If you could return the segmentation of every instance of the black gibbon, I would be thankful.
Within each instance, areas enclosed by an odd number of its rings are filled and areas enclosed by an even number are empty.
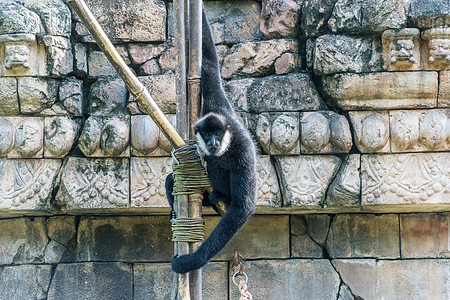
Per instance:
[[[213,188],[205,200],[212,204],[222,201],[228,206],[227,211],[211,234],[194,253],[175,257],[172,263],[172,269],[178,273],[186,273],[204,266],[227,244],[254,212],[256,205],[256,171],[255,167],[256,155],[255,147],[248,131],[238,122],[234,111],[224,92],[222,85],[218,59],[209,24],[203,9],[202,48],[202,63],[201,88],[203,99],[202,116],[194,126],[198,148],[206,163],[207,172]],[[173,209],[173,179],[171,173],[166,180],[166,191],[169,202]]]

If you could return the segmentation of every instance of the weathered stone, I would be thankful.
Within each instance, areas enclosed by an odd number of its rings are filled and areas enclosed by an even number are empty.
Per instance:
[[[281,75],[293,72],[299,63],[301,63],[298,57],[295,55],[291,53],[285,53],[276,60],[274,65],[275,69],[275,74],[277,75]]]
[[[338,35],[324,35],[317,38],[315,46],[314,67],[314,72],[316,75],[320,75],[347,72],[354,72],[359,73],[366,69],[371,56],[371,41],[363,38],[356,38]]]
[[[46,118],[45,120],[44,139],[45,137],[44,145],[44,157],[50,157],[54,158],[63,157],[69,152],[72,147],[78,131],[78,124],[70,118],[66,117],[56,117],[52,118]]]
[[[438,70],[443,69],[450,69],[450,27],[438,27],[423,31],[421,35],[423,39],[428,41],[424,45],[422,52],[424,65],[424,69]],[[449,25],[450,23],[450,9],[449,11]]]
[[[131,207],[143,207],[164,208],[168,208],[168,202],[165,195],[165,179],[168,174],[172,172],[172,160],[168,157],[155,157],[151,158],[131,158],[131,185],[130,189],[131,195]]]
[[[256,172],[257,170],[257,203],[258,209],[262,209],[264,207],[282,207],[282,199],[276,173],[275,168],[272,164],[269,156],[262,155],[257,157]]]
[[[321,99],[309,74],[303,73],[298,73],[285,76],[278,76],[255,79],[246,91],[246,96],[250,112],[282,111],[318,110],[321,105]]]
[[[322,77],[322,84],[326,95],[344,110],[357,109],[367,110],[374,109],[406,108],[436,107],[437,92],[438,84],[437,72],[382,72],[378,73],[358,74],[338,74]]]
[[[310,1],[304,1],[302,8],[301,25],[302,33],[308,37],[318,36],[322,32],[324,31],[324,26],[331,15],[335,6],[336,0],[312,0]]]
[[[250,261],[244,263],[245,271],[249,277],[248,285],[249,291],[255,299],[336,299],[339,289],[340,281],[339,277],[328,260],[302,260],[295,259],[282,261],[275,260],[265,261]],[[230,299],[239,299],[239,289],[235,286],[233,282],[230,282]]]
[[[258,39],[260,34],[259,29],[259,17],[261,9],[261,4],[256,1],[251,1],[247,0],[235,2],[209,1],[205,2],[205,11],[212,30],[212,35],[216,44],[219,43],[233,44],[237,43],[250,41]]]
[[[78,209],[102,209],[127,207],[129,204],[129,163],[127,159],[93,159],[70,157],[62,172],[60,186],[59,190],[56,196],[56,202],[64,210],[68,211]]]
[[[284,113],[280,114],[270,114],[271,126],[270,139],[271,137],[270,152],[272,154],[300,154],[299,143],[299,137],[300,133],[298,115],[297,113]],[[258,132],[256,136],[260,136],[264,135],[264,131],[262,132]]]
[[[159,143],[159,135],[160,131],[156,124],[149,115],[140,115],[136,116],[131,116],[131,139],[132,153],[137,156],[146,156],[156,151],[158,147]]]
[[[171,241],[171,236],[170,222],[168,216],[148,216],[146,217],[88,217],[82,218],[78,227],[77,248],[79,259],[83,261],[115,261],[138,262],[146,261],[159,262],[168,261],[172,259],[173,249],[173,245]]]
[[[222,67],[222,76],[228,79],[232,77],[241,75],[246,76],[250,75],[255,76],[260,76],[269,75],[274,73],[274,64],[275,60],[285,53],[289,52],[296,53],[298,46],[296,41],[281,39],[279,40],[272,40],[257,42],[249,42],[236,45],[231,48],[224,60]]]
[[[149,92],[153,99],[156,103],[163,113],[176,113],[176,96],[175,79],[175,75],[171,74],[164,75],[160,75],[143,77],[139,77],[139,79]]]
[[[415,28],[403,28],[405,29],[395,30],[390,29],[383,32],[382,37],[384,68],[391,71],[406,70],[420,70],[420,52],[419,29]]]
[[[355,136],[355,143],[359,150],[364,153],[381,152],[389,152],[390,148],[389,137],[389,116],[387,112],[375,112],[353,111],[349,113]]]
[[[86,3],[110,39],[115,42],[125,42],[129,41],[144,42],[164,41],[166,28],[166,8],[163,1],[159,0],[142,0],[138,1],[122,0],[106,1],[88,0]],[[85,41],[92,41],[91,37],[84,37]]]
[[[3,299],[46,299],[47,294],[51,279],[51,265],[23,265],[21,266],[6,266],[0,274],[0,294]]]
[[[35,34],[39,34],[43,33],[43,28],[40,17],[34,12],[26,8],[18,3],[7,1],[5,2],[0,3],[0,35],[5,34],[26,33]]]
[[[159,68],[158,64],[155,59],[151,59],[145,63],[140,67],[141,72],[146,75],[155,75],[160,73],[160,66]]]
[[[15,125],[14,142],[14,151],[9,154],[8,157],[23,157],[27,158],[36,157],[42,157],[43,151],[43,119],[39,118],[22,118],[16,117],[11,119]]]
[[[41,39],[47,51],[47,64],[50,75],[55,76],[63,76],[73,71],[73,57],[71,44],[69,39],[62,37],[58,37],[46,35],[41,38]]]
[[[176,56],[175,47],[171,47],[162,53],[159,58],[159,64],[163,70],[174,71],[175,71],[176,65]]]
[[[14,135],[13,136],[14,130],[13,125],[9,120],[4,117],[0,117],[0,156],[5,157],[6,157],[9,152],[13,149]]]
[[[310,258],[322,258],[323,251],[321,247],[316,243],[314,241],[308,233],[307,230],[306,222],[303,216],[299,215],[293,215],[291,218],[290,230],[291,236],[291,257]]]
[[[260,24],[261,34],[266,38],[292,37],[296,37],[300,19],[301,4],[302,6],[304,0],[264,0],[262,4],[262,8],[260,20]]]
[[[0,103],[0,115],[17,115],[19,112],[19,105],[17,91],[17,82],[15,78],[0,78],[0,97],[2,100]]]
[[[10,212],[13,210],[47,210],[50,206],[50,198],[55,185],[56,176],[58,175],[61,162],[60,160],[40,159],[18,160],[9,159],[5,160],[0,160],[0,209],[7,208]],[[20,177],[20,181],[15,179]]]
[[[118,74],[117,73],[113,67],[104,54],[100,51],[96,51],[90,50],[88,53],[88,61],[87,59],[88,66],[89,76],[95,78],[101,76],[115,76]]]
[[[128,157],[130,152],[129,141],[130,121],[128,115],[118,115],[116,116],[107,117],[91,116],[86,120],[79,139],[78,144],[79,149],[88,157]]]
[[[86,263],[64,264],[59,264],[56,268],[49,290],[48,295],[48,300],[61,299],[73,300],[78,299],[131,299],[133,294],[132,269],[128,264],[114,262],[106,263],[98,263]]]
[[[169,299],[171,295],[171,289],[170,285],[164,285],[160,282],[171,282],[173,276],[170,264],[168,263],[153,263],[149,264],[135,264],[133,269],[134,271],[134,295],[135,299]],[[227,299],[228,295],[228,270],[227,263],[214,262],[207,265],[202,269],[202,289],[203,299]]]
[[[353,259],[351,260],[334,260],[333,263],[341,276],[343,281],[350,287],[353,294],[358,297],[364,299],[398,299],[402,298],[427,299],[447,299],[450,295],[448,290],[449,278],[448,280],[449,260],[381,260],[377,261],[372,259],[358,260]]]
[[[69,8],[65,5],[63,1],[59,0],[48,0],[40,1],[28,0],[24,0],[24,6],[31,10],[39,15],[42,21],[46,31],[46,34],[56,36],[70,37],[71,29],[71,14]]]
[[[31,263],[43,263],[43,254],[48,241],[45,229],[45,218],[38,218],[30,219],[26,218],[10,219],[6,219],[0,220],[0,265],[22,264]]]
[[[417,144],[419,137],[419,118],[413,113],[409,111],[391,111],[390,116],[390,126],[392,145],[391,143],[391,148],[393,152],[404,151],[411,148]]]
[[[119,55],[124,61],[127,65],[131,65],[131,60],[130,56],[129,51],[126,45],[122,45],[124,46],[115,46],[116,49]]]
[[[344,161],[338,173],[329,187],[327,192],[326,205],[328,207],[337,207],[359,206],[360,202],[361,189],[360,174],[360,155],[356,154],[350,154]]]
[[[450,71],[441,71],[439,77],[440,84],[439,87],[438,106],[441,107],[446,107],[450,108]]]
[[[432,258],[441,257],[450,258],[449,227],[450,213],[445,213],[439,214],[433,213],[431,214],[406,214],[400,215],[401,245],[401,249],[402,257],[409,258]]]
[[[70,115],[81,117],[83,113],[83,81],[79,80],[74,77],[66,77],[61,83],[59,90],[59,101],[64,107]]]
[[[150,60],[150,59],[158,57],[162,52],[165,48],[164,45],[153,45],[149,44],[145,45],[136,44],[138,45],[133,44],[129,46],[129,51],[132,62],[139,65],[144,63]]]
[[[448,206],[450,200],[448,196],[450,184],[450,177],[448,172],[450,159],[450,153],[446,152],[438,152],[436,153],[404,154],[388,155],[363,155],[361,161],[362,204],[365,209],[379,205],[414,205],[418,210],[419,206],[426,207]]]
[[[339,295],[338,300],[356,300],[349,287],[345,284],[341,284],[339,292]]]
[[[379,215],[374,215],[366,214],[362,215],[340,214],[335,217],[332,221],[326,243],[331,257],[336,258],[374,257],[379,258],[396,258],[400,257],[399,240],[399,223],[398,216],[393,214]]]
[[[380,32],[386,29],[393,28],[400,28],[405,27],[407,20],[408,1],[402,0],[387,0],[379,1],[375,0],[367,1],[359,0],[348,2],[345,0],[338,0],[335,5],[331,16],[328,23],[333,32],[348,33],[369,33]]]
[[[80,43],[76,43],[73,45],[74,51],[73,49],[74,55],[74,63],[73,68],[74,66],[74,72],[82,76],[86,76],[88,72],[88,58],[87,49],[86,45]]]
[[[331,219],[330,215],[322,214],[305,214],[304,217],[306,223],[308,235],[311,237],[313,241],[322,246],[325,246],[325,242],[328,235]]]
[[[226,93],[228,98],[233,105],[235,110],[240,111],[248,111],[248,101],[247,92],[249,88],[255,81],[255,79],[246,78],[248,79],[232,80],[224,83],[224,89]]]
[[[409,10],[408,15],[412,23],[416,26],[420,28],[427,28],[441,26],[448,26],[450,23],[450,3],[446,0],[412,0],[410,6]]]
[[[37,113],[41,111],[45,108],[49,107],[54,104],[57,99],[59,84],[57,81],[51,79],[47,79],[30,77],[18,78],[18,93],[20,104],[20,109],[22,113]]]
[[[127,102],[128,98],[128,91],[124,82],[119,78],[103,78],[96,81],[91,87],[91,92],[89,98],[89,114],[102,116],[112,114],[116,112],[123,112]]]
[[[276,157],[278,173],[280,177],[284,206],[295,206],[318,207],[322,204],[325,197],[325,193],[331,180],[332,180],[339,167],[341,160],[336,156],[312,155],[304,155],[295,157]]]
[[[255,259],[268,257],[277,258],[289,258],[289,216],[264,216],[255,215],[246,223],[238,233],[214,258],[214,260],[222,260],[229,261],[233,259],[235,249],[239,249],[239,252],[242,257]],[[209,236],[220,220],[220,217],[205,216],[205,237]],[[272,224],[269,226],[266,224]]]

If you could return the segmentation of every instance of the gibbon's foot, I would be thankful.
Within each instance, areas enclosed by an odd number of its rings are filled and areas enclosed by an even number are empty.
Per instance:
[[[172,262],[172,270],[177,273],[183,274],[201,268],[204,264],[197,259],[194,255],[195,254],[186,254],[188,255],[175,256]]]

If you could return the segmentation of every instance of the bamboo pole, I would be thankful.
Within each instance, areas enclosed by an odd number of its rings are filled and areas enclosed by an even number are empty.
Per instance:
[[[139,103],[153,119],[159,128],[175,148],[179,148],[185,144],[183,140],[167,119],[156,104],[146,89],[128,67],[116,50],[83,0],[68,0],[68,4],[72,7],[84,23],[102,51],[106,56],[119,75],[125,83],[130,92],[134,95]]]
[[[189,121],[190,125],[189,130],[189,139],[195,139],[195,135],[193,127],[199,116],[201,104],[201,91],[200,87],[202,56],[202,0],[189,0],[189,67],[187,80],[188,92]],[[191,298],[195,300],[202,300],[202,270],[198,269],[190,273],[190,284]],[[189,200],[190,218],[202,218],[202,194],[189,195]],[[199,242],[190,243],[190,253],[195,252],[201,243]]]

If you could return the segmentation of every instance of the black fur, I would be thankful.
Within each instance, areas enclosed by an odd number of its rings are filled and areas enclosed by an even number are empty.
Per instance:
[[[256,175],[255,164],[256,156],[255,147],[249,133],[237,120],[233,109],[225,94],[222,86],[218,60],[209,25],[203,10],[203,44],[201,85],[203,100],[202,117],[195,126],[196,133],[200,133],[206,143],[210,142],[210,149],[216,149],[223,141],[224,133],[228,130],[231,134],[230,144],[226,151],[220,156],[210,155],[203,155],[207,165],[208,175],[214,190],[208,196],[209,202],[214,203],[222,201],[229,205],[227,211],[211,234],[194,253],[175,257],[172,263],[172,269],[178,273],[186,273],[204,266],[225,246],[254,212],[256,205]],[[171,184],[166,182],[167,195],[170,203],[174,203],[171,193],[173,189],[173,179]]]

